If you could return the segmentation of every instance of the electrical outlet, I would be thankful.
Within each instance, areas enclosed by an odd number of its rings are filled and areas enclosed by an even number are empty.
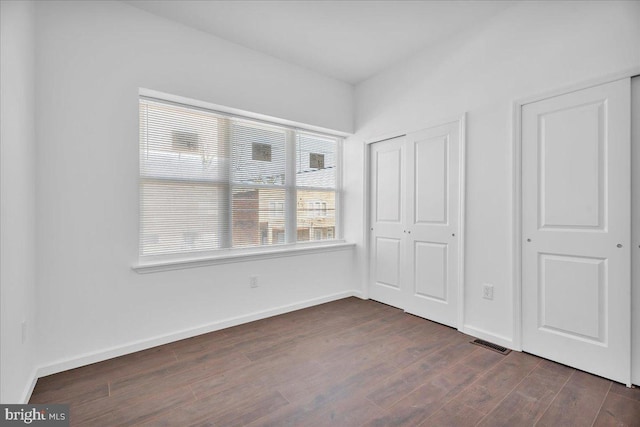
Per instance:
[[[23,321],[21,325],[21,338],[22,344],[26,343],[27,339],[27,321]]]
[[[493,299],[494,288],[492,284],[483,284],[483,298],[490,300],[494,300]]]
[[[258,286],[258,276],[249,276],[249,284],[250,288],[257,288]]]

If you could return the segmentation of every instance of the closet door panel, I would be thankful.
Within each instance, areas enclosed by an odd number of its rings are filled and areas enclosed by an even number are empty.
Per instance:
[[[406,217],[407,231],[406,235],[408,259],[412,260],[412,265],[407,272],[407,296],[405,310],[416,315],[457,328],[458,309],[459,221],[461,184],[459,179],[462,138],[458,120],[407,135],[407,157],[413,160],[411,165],[407,170],[407,202]]]
[[[372,144],[370,155],[370,216],[371,220],[370,241],[370,277],[369,294],[372,299],[400,308],[404,308],[404,298],[405,286],[403,282],[405,258],[404,236],[405,184],[404,172],[405,168],[405,158],[404,137],[394,139]]]

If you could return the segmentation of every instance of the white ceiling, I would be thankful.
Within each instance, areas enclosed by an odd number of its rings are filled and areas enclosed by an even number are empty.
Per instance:
[[[124,0],[128,4],[166,18],[206,32],[243,46],[352,84],[356,84],[374,75],[395,63],[448,38],[497,14],[511,5],[511,1],[322,1],[237,1],[173,0]]]

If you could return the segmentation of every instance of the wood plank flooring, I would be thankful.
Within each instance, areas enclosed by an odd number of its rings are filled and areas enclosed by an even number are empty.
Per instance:
[[[75,426],[116,426],[133,425],[156,426],[475,426],[640,426],[640,391],[524,353],[512,352],[505,356],[468,343],[472,338],[445,326],[406,314],[399,310],[376,302],[349,298],[203,335],[39,379],[30,403],[69,403],[71,410],[71,424]]]

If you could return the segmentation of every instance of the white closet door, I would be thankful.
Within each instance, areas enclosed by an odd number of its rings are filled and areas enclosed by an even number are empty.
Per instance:
[[[630,380],[630,88],[629,79],[625,79],[528,104],[522,107],[523,253],[523,349],[534,354],[627,384]]]
[[[458,120],[388,140],[374,143],[370,146],[370,275],[369,294],[370,298],[405,310],[410,313],[451,326],[457,327],[458,310],[460,218],[460,196],[463,187],[460,177],[462,146],[461,121]]]
[[[406,254],[409,265],[406,272],[407,284],[407,297],[405,308],[407,312],[455,327],[457,326],[458,292],[459,195],[460,195],[459,169],[461,146],[460,123],[456,121],[410,134],[406,136],[407,158],[411,160],[411,164],[407,164]]]
[[[400,137],[372,144],[370,155],[370,188],[371,192],[370,203],[371,238],[370,267],[370,283],[369,290],[370,298],[400,308],[404,308],[404,274],[405,252],[404,241],[405,191],[405,160],[404,137]]]

